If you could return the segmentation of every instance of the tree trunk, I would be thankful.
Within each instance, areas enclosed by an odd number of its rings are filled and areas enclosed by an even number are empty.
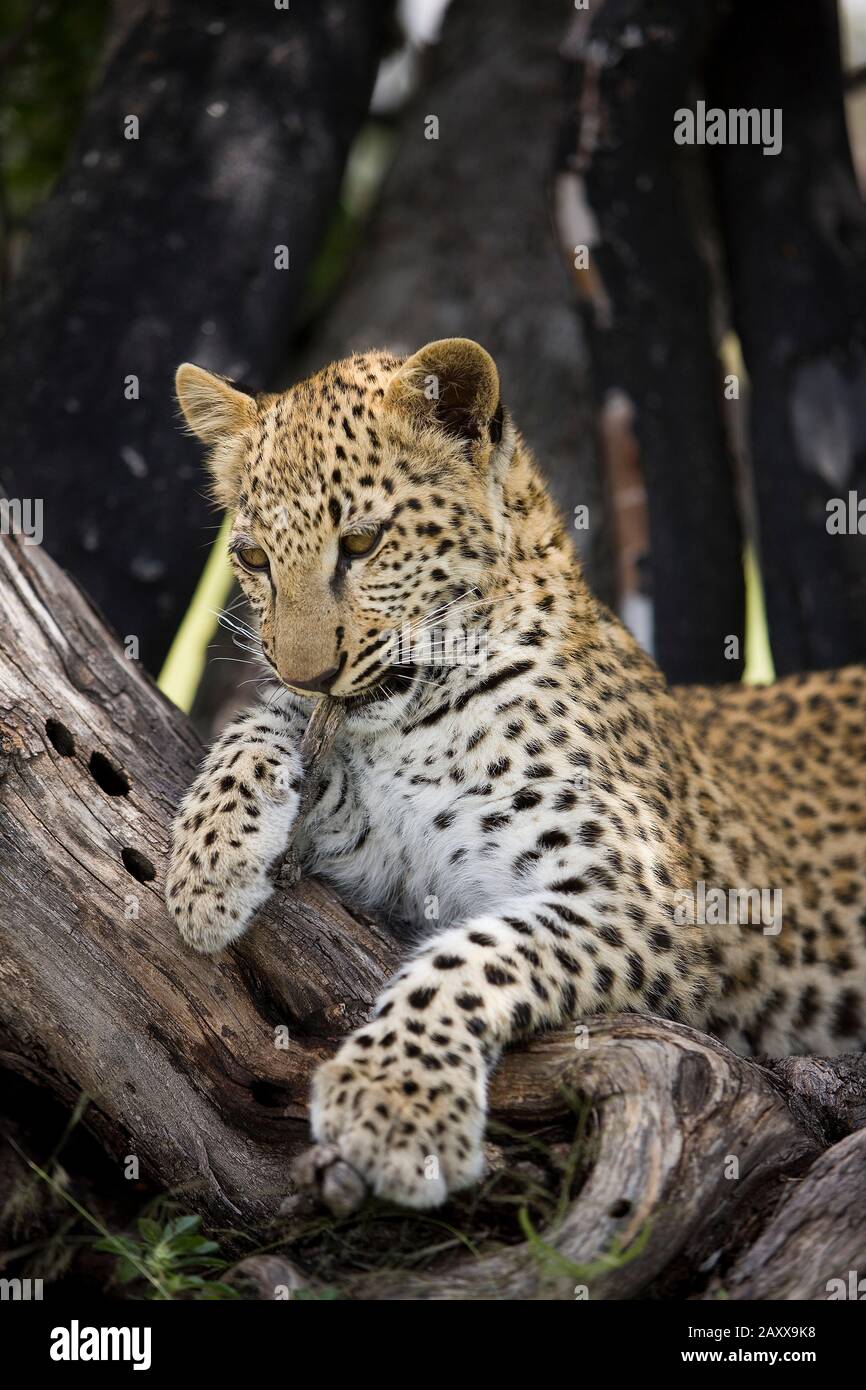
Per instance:
[[[866,490],[866,273],[866,213],[854,177],[845,123],[836,0],[790,6],[781,25],[776,8],[746,0],[602,0],[576,19],[568,45],[572,115],[561,162],[573,180],[590,266],[576,277],[584,298],[607,469],[613,488],[648,492],[648,560],[658,662],[674,683],[735,679],[743,663],[730,659],[729,636],[744,636],[740,523],[723,411],[726,405],[711,306],[706,247],[720,237],[720,290],[740,341],[749,378],[748,419],[761,561],[773,656],[778,674],[861,661],[866,651],[866,563],[856,504]],[[781,146],[765,155],[764,136],[683,151],[674,142],[675,113],[701,98],[710,110],[779,114]],[[842,500],[849,521],[841,535],[828,530],[828,502]],[[697,158],[701,179],[710,178],[717,199],[695,198]],[[750,514],[752,490],[741,479],[741,510]],[[848,507],[849,491],[856,495],[852,527]]]
[[[37,217],[24,266],[13,285],[0,361],[4,422],[0,486],[12,498],[42,500],[45,542],[52,556],[79,580],[121,633],[136,635],[146,667],[158,670],[202,567],[213,525],[194,455],[180,434],[173,402],[173,371],[184,358],[261,386],[272,385],[313,260],[336,200],[348,146],[366,112],[389,7],[380,0],[296,0],[288,7],[171,0],[125,7],[110,42],[107,62],[60,182]],[[278,267],[279,246],[287,249],[289,268]]]
[[[732,312],[750,379],[750,434],[766,604],[775,667],[779,674],[843,665],[866,658],[866,549],[860,532],[828,533],[828,501],[866,495],[866,213],[857,189],[846,132],[836,0],[786,6],[783,23],[775,7],[738,0],[712,51],[706,91],[708,105],[725,109],[760,109],[779,112],[781,148],[766,157],[760,144],[729,144],[708,150],[708,163],[715,174],[731,284]]]
[[[725,0],[604,0],[576,19],[567,50],[571,109],[560,164],[574,184],[570,200],[577,209],[574,240],[587,249],[588,267],[576,278],[583,295],[602,436],[612,440],[608,462],[613,490],[646,491],[649,520],[649,574],[656,659],[674,683],[732,681],[742,672],[742,657],[730,658],[725,639],[744,636],[744,592],[741,537],[731,458],[723,422],[723,383],[711,327],[709,275],[696,236],[683,155],[674,144],[674,110],[687,104],[694,74],[726,11]],[[623,432],[635,457],[621,483],[615,455],[624,451]]]

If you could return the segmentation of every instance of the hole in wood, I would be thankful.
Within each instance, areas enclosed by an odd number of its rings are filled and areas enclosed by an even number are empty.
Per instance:
[[[110,796],[128,795],[130,788],[130,782],[124,773],[107,759],[102,753],[94,752],[89,761],[89,769],[97,784]]]
[[[627,1216],[631,1212],[632,1206],[631,1202],[626,1199],[620,1199],[612,1204],[607,1214],[612,1218],[617,1219]]]
[[[45,730],[48,738],[54,748],[60,755],[65,757],[72,756],[75,752],[75,743],[73,735],[66,726],[56,719],[51,718],[46,721]]]
[[[250,1093],[255,1102],[265,1107],[272,1108],[284,1108],[289,1100],[285,1089],[264,1080],[254,1080],[250,1086]]]
[[[121,852],[122,861],[129,874],[142,883],[153,880],[156,876],[156,870],[153,864],[146,856],[136,849],[126,847]]]

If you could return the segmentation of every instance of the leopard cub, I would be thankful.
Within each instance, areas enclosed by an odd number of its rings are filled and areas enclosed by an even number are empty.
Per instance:
[[[866,798],[866,679],[862,668],[790,678],[767,688],[670,689],[649,657],[585,586],[570,541],[530,453],[502,405],[496,365],[478,344],[454,338],[430,344],[405,361],[378,351],[337,363],[280,395],[252,397],[191,364],[178,369],[176,390],[189,427],[208,445],[216,499],[233,515],[229,554],[258,621],[262,656],[279,682],[267,704],[231,724],[212,748],[175,824],[167,898],[183,939],[198,950],[217,951],[241,934],[271,889],[269,870],[291,840],[307,871],[324,877],[352,905],[414,927],[418,943],[364,1025],[319,1070],[313,1085],[311,1173],[342,1159],[374,1193],[411,1206],[430,1207],[481,1175],[487,1081],[503,1046],[533,1031],[608,1010],[640,1010],[708,1029],[740,1051],[833,1053],[864,1043]],[[346,703],[343,723],[301,821],[299,740],[314,704],[325,694]],[[452,660],[428,636],[438,626],[472,634],[472,659]]]

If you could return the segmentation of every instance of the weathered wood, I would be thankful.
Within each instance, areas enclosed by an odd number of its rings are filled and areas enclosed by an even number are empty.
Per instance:
[[[784,1085],[788,1101],[796,1117],[825,1144],[834,1142],[854,1130],[866,1127],[866,1054],[851,1054],[828,1058],[797,1056],[776,1061],[773,1068],[776,1075]]]
[[[307,1143],[306,1098],[311,1068],[327,1054],[329,1040],[360,1023],[397,959],[394,944],[371,923],[356,921],[319,885],[305,881],[294,893],[279,893],[239,949],[213,960],[184,949],[162,903],[162,883],[172,815],[202,753],[183,716],[156,691],[136,662],[127,659],[85,599],[41,549],[0,537],[0,994],[1,1062],[41,1082],[71,1105],[82,1090],[92,1098],[86,1119],[114,1155],[138,1154],[143,1175],[165,1188],[183,1187],[189,1206],[221,1219],[272,1215],[287,1190],[289,1159]],[[280,1024],[289,1030],[285,1050],[275,1045]]]
[[[866,1258],[866,1130],[857,1130],[817,1158],[802,1182],[794,1185],[754,1244],[721,1282],[731,1298],[755,1300],[795,1300],[862,1299],[866,1293]]]

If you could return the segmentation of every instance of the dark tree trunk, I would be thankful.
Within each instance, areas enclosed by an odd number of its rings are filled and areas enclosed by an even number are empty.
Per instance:
[[[782,150],[768,157],[754,144],[720,146],[707,151],[717,180],[721,221],[728,255],[733,315],[750,377],[752,454],[766,602],[774,662],[780,674],[866,659],[866,548],[862,534],[828,534],[827,501],[854,492],[866,499],[866,214],[854,177],[846,130],[836,0],[776,6],[739,0],[712,51],[706,90],[708,106],[778,109],[782,116]]]
[[[145,665],[157,670],[202,567],[213,525],[195,458],[180,434],[172,396],[172,372],[184,358],[262,386],[270,383],[284,353],[307,273],[335,202],[349,143],[365,115],[389,7],[381,0],[293,0],[290,9],[204,0],[137,5],[123,19],[62,179],[38,215],[23,269],[13,285],[0,364],[4,419],[0,485],[10,497],[43,499],[45,543],[54,557],[80,581],[121,634],[138,636]],[[278,246],[288,247],[289,270],[274,266]],[[127,377],[137,377],[139,399],[126,399]],[[130,116],[138,120],[138,139],[125,139]]]
[[[648,488],[650,570],[657,658],[672,681],[730,680],[741,666],[726,655],[726,637],[744,634],[740,527],[722,412],[724,400],[701,245],[713,238],[706,205],[686,196],[695,155],[674,146],[674,113],[703,97],[710,109],[782,111],[781,152],[765,156],[761,142],[708,145],[700,153],[717,190],[718,222],[730,284],[730,310],[748,368],[751,446],[762,567],[774,661],[780,673],[863,660],[866,649],[866,555],[859,532],[829,534],[827,502],[866,495],[866,220],[853,173],[845,125],[835,0],[787,8],[782,22],[775,7],[746,0],[714,0],[699,6],[680,0],[604,0],[577,20],[569,45],[576,126],[563,161],[578,182],[590,246],[590,272],[577,278],[584,293],[601,419],[614,407],[633,430],[637,480]]]
[[[577,182],[575,197],[582,209],[590,266],[581,279],[602,429],[606,410],[626,411],[637,448],[637,472],[648,492],[651,590],[657,660],[673,682],[734,680],[743,662],[726,658],[726,637],[744,635],[744,592],[740,532],[731,462],[722,418],[723,384],[710,325],[708,268],[698,251],[684,184],[684,162],[674,142],[674,111],[686,104],[693,76],[727,9],[722,0],[708,0],[698,5],[679,0],[604,0],[579,17],[569,43],[572,132],[562,164]]]

